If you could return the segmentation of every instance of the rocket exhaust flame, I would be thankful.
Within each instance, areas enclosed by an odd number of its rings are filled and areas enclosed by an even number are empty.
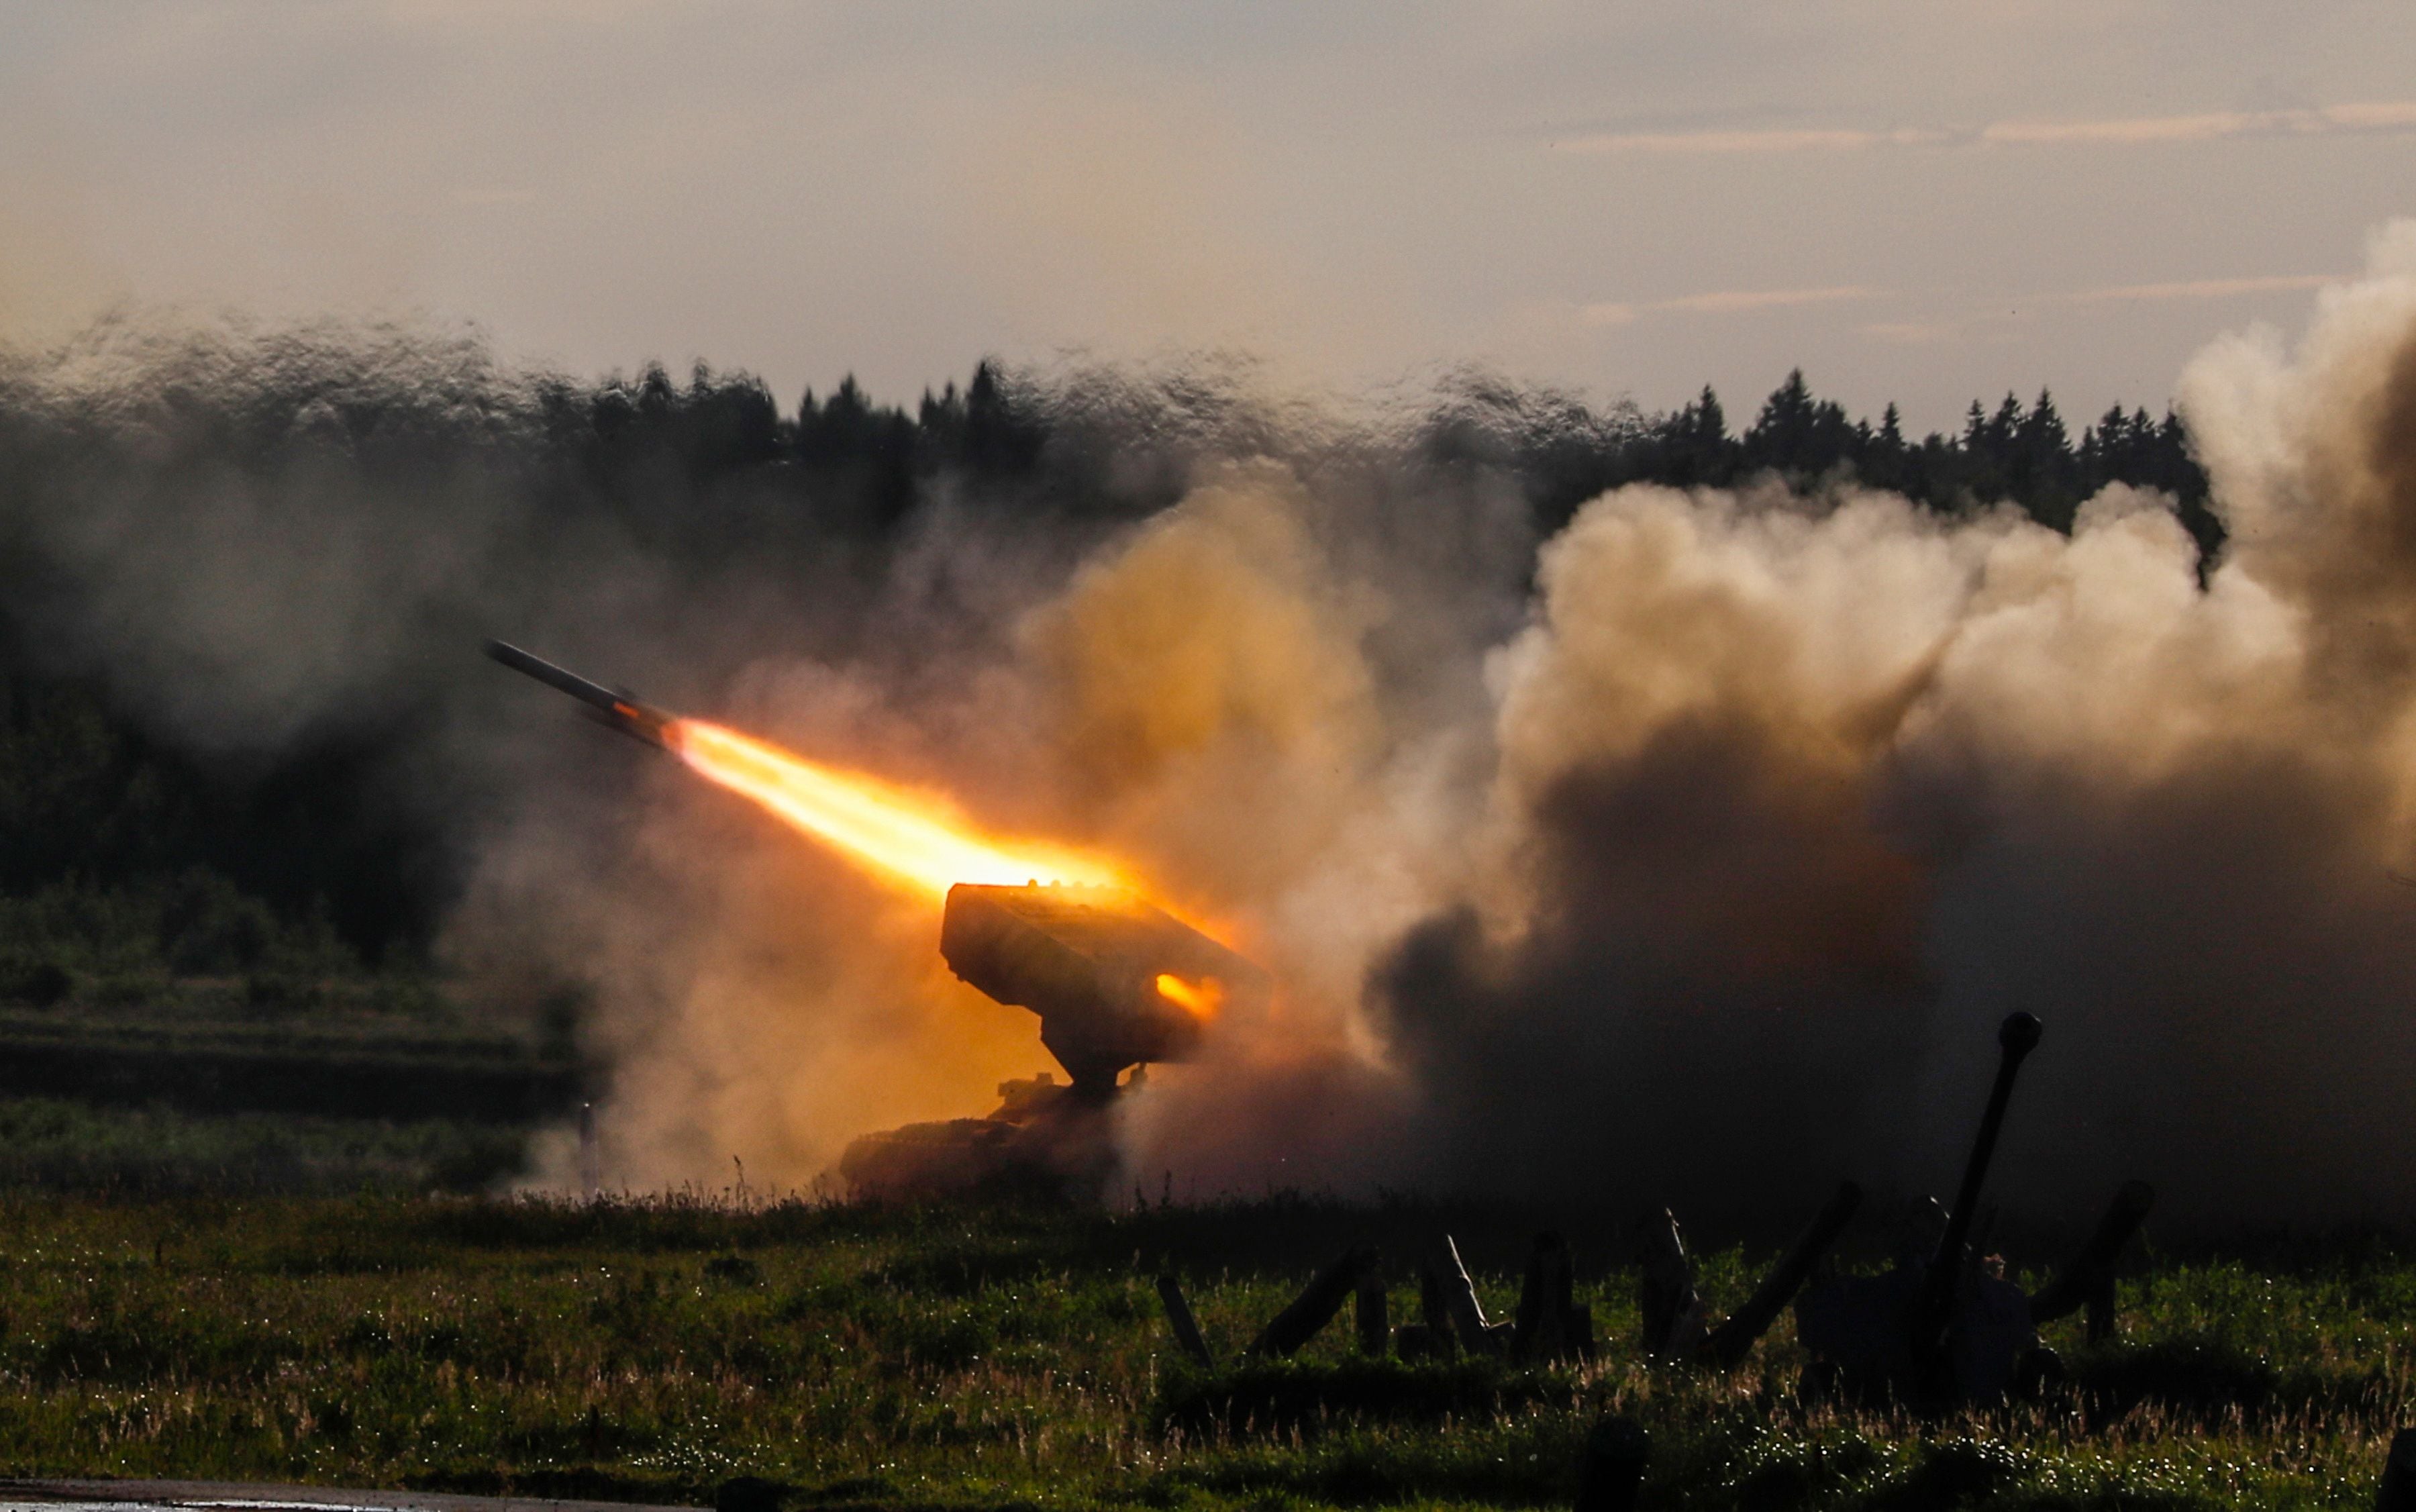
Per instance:
[[[824,764],[708,721],[671,716],[501,642],[487,643],[489,657],[578,699],[608,725],[676,755],[690,768],[848,855],[885,880],[942,904],[940,952],[959,978],[1002,1005],[1028,1008],[1040,1018],[1040,1041],[1072,1078],[1063,1093],[1045,1093],[1045,1078],[988,1120],[913,1126],[861,1138],[845,1152],[839,1170],[856,1191],[902,1194],[970,1189],[1012,1172],[1023,1178],[1094,1187],[1113,1163],[1100,1110],[1117,1096],[1125,1069],[1189,1055],[1233,988],[1237,1004],[1264,1000],[1269,984],[1261,969],[1144,898],[1112,862],[1065,848],[990,837],[964,819],[945,797]]]
[[[1080,884],[1141,890],[1126,869],[1098,856],[1048,844],[988,836],[964,818],[944,796],[898,786],[872,776],[821,764],[709,721],[674,717],[498,640],[485,646],[488,657],[579,700],[610,727],[672,752],[702,776],[757,803],[788,824],[839,849],[885,879],[936,901],[958,883],[1005,885],[1027,883]]]
[[[1158,974],[1155,979],[1155,986],[1159,994],[1199,1019],[1205,1021],[1214,1017],[1222,1004],[1223,994],[1222,985],[1211,976],[1195,984],[1171,974]]]
[[[709,779],[745,796],[793,825],[832,844],[895,882],[936,900],[957,883],[998,885],[1046,882],[1131,886],[1120,869],[1098,858],[1042,844],[992,839],[973,828],[943,796],[906,790],[866,774],[829,767],[707,721],[678,718],[668,725],[666,743],[687,764]]]

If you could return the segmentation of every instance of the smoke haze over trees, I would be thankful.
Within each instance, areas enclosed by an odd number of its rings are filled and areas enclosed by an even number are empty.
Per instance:
[[[2396,1064],[2396,891],[2371,885],[2395,853],[2388,694],[2363,672],[2313,680],[2336,615],[2390,600],[2389,554],[2309,532],[2329,505],[2387,518],[2392,489],[2363,480],[2404,282],[2381,278],[2313,339],[2303,371],[2251,345],[2211,349],[2174,412],[2066,421],[2048,394],[1975,404],[1959,433],[1908,437],[1894,414],[1851,417],[1793,372],[1740,425],[1711,392],[1664,416],[1458,372],[1410,400],[1351,407],[1266,393],[1246,368],[996,370],[898,409],[847,384],[788,407],[744,373],[578,380],[500,366],[480,341],[387,327],[102,327],[72,346],[0,364],[0,997],[57,1002],[123,970],[215,976],[434,971],[477,1012],[570,1036],[604,1069],[618,1180],[813,1179],[854,1133],[981,1111],[989,1086],[1046,1065],[1027,1016],[979,1001],[936,960],[931,924],[839,861],[477,659],[490,634],[823,759],[950,795],[989,827],[1108,850],[1235,935],[1287,985],[1279,1021],[1230,1024],[1130,1110],[1127,1157],[1199,1190],[1520,1183],[1577,1145],[1638,1152],[1596,1178],[1605,1199],[1690,1181],[1772,1204],[1849,1172],[1884,1183],[1931,1181],[1915,1156],[1954,1143],[1989,1017],[2034,1004],[2067,1054],[2039,1073],[2042,1124],[2007,1192],[2031,1198],[2106,1168],[2185,1185],[2192,1142],[2266,1141],[2226,1177],[2275,1211],[2396,1200],[2340,1142],[2383,1115],[2373,1068]],[[2211,1025],[2284,1023],[2308,958],[2327,962],[2321,1013],[2242,1052]],[[2346,1088],[2323,1133],[2303,1116],[2317,1086]]]
[[[1113,526],[1171,507],[1203,457],[1265,441],[1243,397],[1209,385],[1121,390],[1105,374],[1006,376],[990,364],[910,409],[877,404],[851,381],[786,410],[757,380],[698,367],[685,383],[652,365],[634,378],[588,383],[496,370],[476,346],[323,331],[188,336],[129,359],[114,331],[61,365],[20,357],[0,392],[0,524],[8,545],[1,633],[0,898],[71,936],[64,898],[143,897],[170,960],[249,965],[277,930],[317,920],[368,962],[423,952],[459,882],[453,838],[390,800],[396,764],[432,693],[418,678],[292,716],[291,726],[241,733],[156,693],[108,644],[106,559],[65,548],[50,522],[101,488],[131,491],[106,537],[78,543],[95,554],[191,526],[191,492],[324,479],[400,516],[473,474],[482,493],[509,489],[521,533],[612,533],[672,573],[705,581],[740,560],[827,591],[856,592],[927,519],[967,500],[1004,531]],[[1742,431],[1731,431],[1714,393],[1660,416],[1465,377],[1403,427],[1406,449],[1426,468],[1484,476],[1518,493],[1540,540],[1594,494],[1632,482],[1727,486],[1768,473],[1800,484],[1864,482],[1951,513],[2007,500],[2044,523],[2068,530],[2076,504],[2111,481],[2167,491],[2210,555],[2221,542],[2179,418],[2114,409],[2074,437],[2047,396],[1973,409],[1962,434],[1907,438],[1894,417],[1854,420],[1791,372]],[[867,627],[833,613],[815,616],[837,654]],[[360,670],[441,662],[460,639]],[[1135,433],[1101,435],[1118,406],[1137,409]],[[213,918],[232,908],[249,924],[179,925],[197,911]],[[179,910],[166,900],[186,894],[221,900]],[[246,943],[200,944],[197,928]]]

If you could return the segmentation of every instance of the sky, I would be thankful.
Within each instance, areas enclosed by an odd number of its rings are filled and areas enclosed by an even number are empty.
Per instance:
[[[2322,280],[2356,271],[2371,230],[2416,208],[2416,7],[2400,0],[1624,0],[1521,5],[1136,3],[658,5],[605,0],[79,6],[0,0],[0,340],[38,346],[110,312],[400,319],[482,330],[505,355],[587,375],[697,361],[760,373],[786,404],[851,372],[881,398],[907,401],[995,355],[1014,364],[1241,358],[1284,387],[1382,398],[1464,366],[1661,410],[1713,384],[1739,417],[1793,369],[1860,414],[1897,401],[1915,428],[1953,426],[1971,399],[2050,387],[2076,419],[2118,401],[2161,408],[2185,358],[2215,335],[2257,324],[2300,328]]]

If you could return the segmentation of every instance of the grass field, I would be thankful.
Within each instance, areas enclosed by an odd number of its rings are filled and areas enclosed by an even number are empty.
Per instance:
[[[8,993],[6,951],[0,949],[0,1187],[134,1196],[312,1194],[484,1189],[521,1169],[531,1129],[570,1116],[582,1096],[582,1070],[566,1043],[549,1043],[534,1024],[499,1030],[426,978],[263,972],[245,976],[171,976],[152,970],[57,972],[57,1000]]]
[[[1589,1367],[1539,1371],[1356,1359],[1346,1317],[1293,1362],[1199,1372],[1176,1356],[1150,1282],[1162,1266],[1181,1273],[1209,1337],[1230,1356],[1323,1260],[1361,1240],[1400,1258],[1446,1224],[1463,1239],[1491,1310],[1510,1308],[1525,1219],[1402,1206],[1356,1210],[1302,1202],[1084,1214],[1011,1208],[906,1211],[700,1198],[579,1205],[459,1198],[97,1200],[20,1191],[0,1198],[0,1469],[14,1474],[163,1475],[705,1501],[731,1476],[772,1478],[797,1506],[1527,1506],[1567,1501],[1584,1430],[1608,1407],[1639,1417],[1654,1439],[1646,1505],[1711,1508],[2365,1506],[2390,1434],[2408,1410],[2416,1268],[2388,1244],[2346,1242],[2225,1261],[2160,1260],[2124,1286],[2125,1339],[2092,1352],[2059,1330],[2074,1379],[2045,1403],[1928,1425],[1802,1401],[1787,1324],[1732,1376],[1646,1366],[1635,1354],[1631,1276],[1580,1271],[1607,1350]],[[1714,1301],[1734,1301],[1752,1280],[1741,1255],[1707,1263]],[[1415,1295],[1397,1257],[1394,1316],[1414,1317]]]

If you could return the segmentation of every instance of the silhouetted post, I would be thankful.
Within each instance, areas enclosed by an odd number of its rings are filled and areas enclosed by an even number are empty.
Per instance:
[[[1288,1356],[1297,1352],[1329,1323],[1354,1291],[1361,1275],[1373,1266],[1377,1255],[1371,1247],[1354,1247],[1311,1279],[1295,1299],[1263,1328],[1246,1351],[1252,1356]]]
[[[1703,1308],[1695,1285],[1695,1268],[1684,1247],[1682,1232],[1673,1214],[1665,1209],[1645,1222],[1638,1284],[1638,1302],[1643,1351],[1650,1359],[1691,1359],[1703,1339]]]
[[[1372,1263],[1364,1268],[1357,1279],[1355,1293],[1355,1320],[1360,1353],[1371,1358],[1382,1358],[1389,1353],[1391,1342],[1386,1290],[1380,1267]]]
[[[1170,1274],[1157,1277],[1155,1286],[1177,1342],[1191,1358],[1204,1369],[1215,1369],[1215,1360],[1176,1278]]]
[[[1770,1327],[1858,1210],[1864,1193],[1856,1183],[1846,1180],[1787,1252],[1774,1265],[1745,1302],[1708,1336],[1701,1352],[1721,1368],[1733,1368]]]
[[[2114,1333],[2114,1273],[2120,1255],[2153,1206],[2153,1190],[2147,1183],[2134,1180],[2123,1184],[2081,1250],[2031,1301],[2032,1323],[2052,1322],[2084,1307],[2088,1309],[2087,1337],[2091,1343],[2102,1342]]]
[[[1457,1355],[1456,1334],[1444,1291],[1430,1256],[1418,1266],[1422,1347],[1434,1357],[1448,1361]]]
[[[2375,1504],[2375,1512],[2416,1512],[2416,1429],[2402,1429],[2395,1433],[2390,1446]]]
[[[584,1194],[591,1200],[599,1194],[601,1183],[601,1171],[596,1115],[592,1101],[581,1104],[579,1126],[580,1154],[580,1176]]]
[[[1605,1415],[1589,1432],[1581,1462],[1573,1512],[1630,1512],[1636,1504],[1649,1454],[1650,1441],[1646,1430],[1633,1419],[1619,1415]]]
[[[1461,1347],[1472,1354],[1487,1355],[1498,1353],[1498,1343],[1487,1324],[1475,1289],[1451,1236],[1445,1234],[1430,1252],[1427,1262],[1451,1327]]]
[[[1556,1360],[1576,1353],[1572,1267],[1567,1247],[1560,1235],[1549,1232],[1537,1234],[1532,1247],[1517,1314],[1512,1353],[1519,1360]]]

